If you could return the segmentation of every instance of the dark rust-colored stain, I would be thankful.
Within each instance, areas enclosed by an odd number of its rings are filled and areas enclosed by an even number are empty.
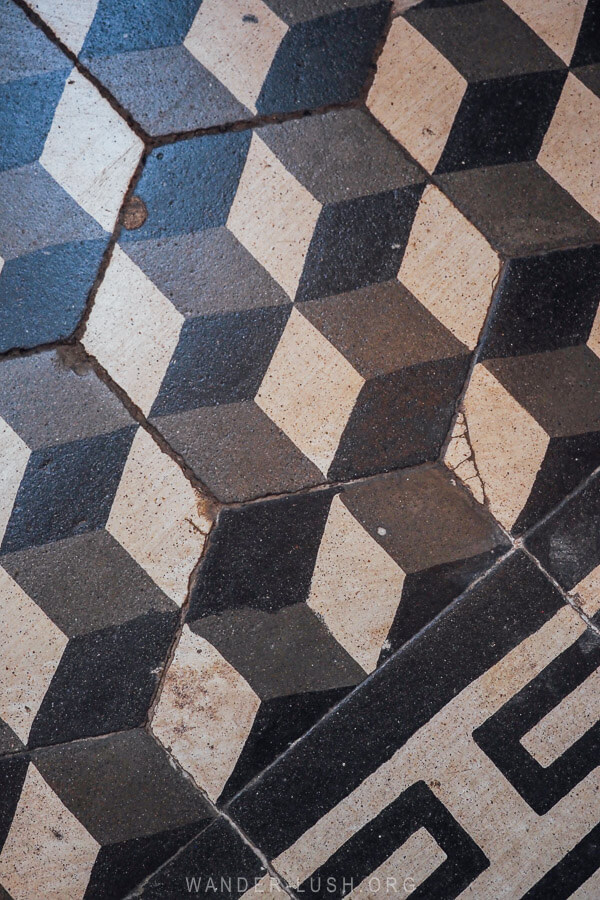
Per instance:
[[[83,349],[76,345],[65,345],[57,348],[56,353],[56,364],[60,367],[66,368],[81,376],[87,375],[91,370],[91,365]]]
[[[133,196],[126,204],[122,211],[121,220],[124,227],[128,230],[134,230],[141,227],[145,223],[148,214],[146,205],[142,199],[137,196]]]

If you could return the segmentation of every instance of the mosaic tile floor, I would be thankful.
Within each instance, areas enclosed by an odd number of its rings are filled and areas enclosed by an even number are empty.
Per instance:
[[[235,900],[326,898],[599,899],[600,882],[600,2],[593,0],[9,0],[0,4],[0,900],[170,900],[203,894]]]

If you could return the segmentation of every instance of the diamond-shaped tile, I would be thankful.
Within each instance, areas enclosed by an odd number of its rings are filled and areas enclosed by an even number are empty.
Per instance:
[[[325,475],[334,457],[343,431],[365,380],[303,315],[294,308],[256,396],[256,403]]]

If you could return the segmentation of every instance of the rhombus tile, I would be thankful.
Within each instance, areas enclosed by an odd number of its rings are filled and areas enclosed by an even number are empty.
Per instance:
[[[499,259],[486,240],[434,186],[424,187],[421,173],[362,110],[345,110],[248,131],[195,138],[152,151],[136,191],[148,214],[141,227],[123,231],[95,301],[82,342],[218,498],[226,501],[247,499],[420,463],[438,456],[499,276]]]
[[[178,609],[186,598],[190,572],[199,558],[209,524],[200,495],[195,492],[178,467],[128,415],[115,396],[82,364],[64,354],[44,354],[5,361],[0,366],[0,618],[0,632],[4,649],[0,680],[0,752],[104,733],[139,724],[144,720],[178,621]]]
[[[317,726],[227,806],[228,812],[300,896],[335,897],[354,896],[478,897],[597,897],[600,800],[598,758],[597,668],[600,662],[600,640],[526,555],[518,553],[504,561]]]
[[[444,468],[429,465],[366,480],[362,483],[301,496],[261,502],[222,512],[197,578],[182,634],[151,724],[154,733],[213,800],[229,798],[313,724],[340,699],[444,609],[507,548],[507,542],[488,513],[459,488]]]
[[[145,0],[133,4],[112,0],[87,0],[73,9],[68,0],[31,0],[30,5],[145,129],[155,135],[229,123],[257,115],[289,112],[357,99],[369,75],[378,41],[385,26],[391,4],[386,0],[214,0]]]
[[[143,144],[96,90],[11,0],[2,0],[0,7],[0,54],[2,61],[0,96],[2,143],[0,157],[0,352],[16,347],[29,347],[65,338],[73,331],[81,317],[128,184],[141,156]]]

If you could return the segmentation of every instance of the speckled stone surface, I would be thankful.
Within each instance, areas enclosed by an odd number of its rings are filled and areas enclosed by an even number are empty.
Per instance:
[[[600,878],[600,6],[586,0],[0,0],[0,900],[173,900],[198,895],[240,900],[431,898],[598,900]]]

